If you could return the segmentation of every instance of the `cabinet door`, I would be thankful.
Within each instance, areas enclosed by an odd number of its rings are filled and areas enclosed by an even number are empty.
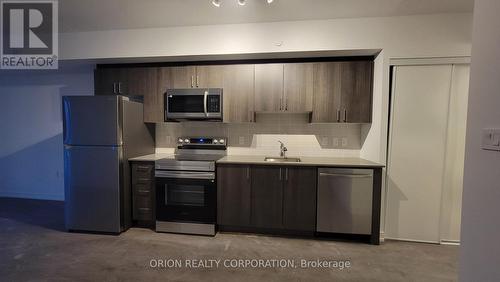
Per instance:
[[[284,169],[285,181],[283,207],[284,212],[283,217],[283,221],[285,229],[300,231],[315,231],[316,217],[316,187],[317,171],[315,167],[288,167]]]
[[[298,63],[294,64],[284,64],[284,104],[285,111],[292,112],[301,112],[312,111],[313,87],[313,64],[309,63]]]
[[[341,69],[341,121],[353,123],[367,123],[371,122],[372,106],[372,83],[373,61],[354,61],[352,62],[343,62]]]
[[[277,112],[283,110],[283,64],[257,64],[255,67],[255,111]]]
[[[251,201],[250,184],[250,167],[243,165],[224,165],[217,168],[218,201],[217,205],[218,225],[239,226],[243,227],[250,226],[250,205]]]
[[[233,123],[254,122],[254,65],[228,65],[223,67],[223,121]]]
[[[179,67],[170,67],[171,83],[171,87],[169,88],[191,88],[195,87],[196,81],[196,67],[192,66],[183,66]]]
[[[259,228],[275,228],[279,229],[283,227],[283,177],[284,169],[273,166],[257,166],[251,168],[251,177],[252,181],[251,188],[251,220],[252,226]]]
[[[341,63],[337,62],[329,62],[325,63],[314,63],[313,88],[313,107],[312,122],[340,122],[340,110],[341,88]]]
[[[115,95],[120,94],[119,91],[120,89],[125,96],[126,70],[121,68],[103,68],[99,69],[96,69],[94,73],[95,89],[95,95]]]
[[[127,80],[126,82],[128,95],[139,95],[144,97],[144,122],[163,122],[163,105],[159,99],[159,95],[157,94],[158,84],[158,68],[129,68],[127,71]]]
[[[223,88],[223,74],[224,66],[220,65],[214,65],[210,66],[196,66],[196,74],[194,79],[195,83],[195,87],[202,88]]]

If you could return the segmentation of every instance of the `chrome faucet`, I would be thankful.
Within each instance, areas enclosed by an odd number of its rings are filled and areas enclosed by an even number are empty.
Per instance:
[[[288,149],[287,149],[282,141],[278,140],[278,141],[280,144],[280,157],[285,158],[286,158],[286,153]]]

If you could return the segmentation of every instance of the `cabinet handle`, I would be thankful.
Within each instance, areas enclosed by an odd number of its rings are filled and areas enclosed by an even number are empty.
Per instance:
[[[121,89],[121,82],[118,82],[118,93],[121,94],[122,94]]]
[[[347,109],[344,109],[344,114],[343,121],[346,122],[347,122]]]
[[[337,122],[340,122],[340,109],[337,109],[337,117],[336,115]]]
[[[196,87],[199,87],[199,77],[197,74],[196,79]]]
[[[250,178],[250,169],[251,168],[247,167],[247,173],[246,177],[247,175],[247,180],[251,179]]]
[[[144,212],[145,211],[149,212],[150,211],[152,210],[149,208],[138,208],[139,210]]]
[[[116,94],[116,83],[113,83],[113,94]]]
[[[279,171],[279,179],[281,182],[282,178],[282,168],[280,168]]]
[[[288,96],[285,101],[285,111],[288,111]]]
[[[283,107],[283,104],[282,97],[280,97],[280,106],[279,110],[282,111]]]
[[[285,180],[288,181],[288,168],[285,168]]]
[[[137,190],[138,193],[150,193],[150,191],[148,190]]]
[[[191,88],[195,87],[194,86],[194,76],[191,76]]]

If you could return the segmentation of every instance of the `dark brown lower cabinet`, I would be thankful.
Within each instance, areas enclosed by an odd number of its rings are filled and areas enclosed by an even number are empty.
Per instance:
[[[307,231],[314,232],[315,230],[316,216],[316,198],[317,167],[284,167],[285,181],[283,199],[283,224],[285,229],[300,231]]]
[[[250,225],[251,196],[250,175],[250,166],[240,165],[226,165],[217,167],[218,203],[217,202],[218,211],[218,224],[221,225],[243,227]]]
[[[155,196],[154,173],[154,162],[132,162],[131,166],[132,174],[132,208],[133,220],[150,225],[154,224],[155,220]]]
[[[218,192],[218,221],[219,227],[231,227],[231,231],[244,231],[277,230],[313,233],[315,229],[316,213],[316,167],[294,167],[234,165],[220,165],[217,170]]]
[[[251,223],[253,227],[262,228],[270,228],[281,229],[283,225],[283,168],[272,166],[256,166],[251,168],[251,177],[252,181],[251,188]]]

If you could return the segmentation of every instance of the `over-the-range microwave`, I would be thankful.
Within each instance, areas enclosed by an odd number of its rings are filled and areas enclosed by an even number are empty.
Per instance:
[[[165,121],[197,120],[222,121],[223,115],[223,92],[222,88],[192,88],[190,89],[168,89],[165,94],[164,99],[164,115]]]

